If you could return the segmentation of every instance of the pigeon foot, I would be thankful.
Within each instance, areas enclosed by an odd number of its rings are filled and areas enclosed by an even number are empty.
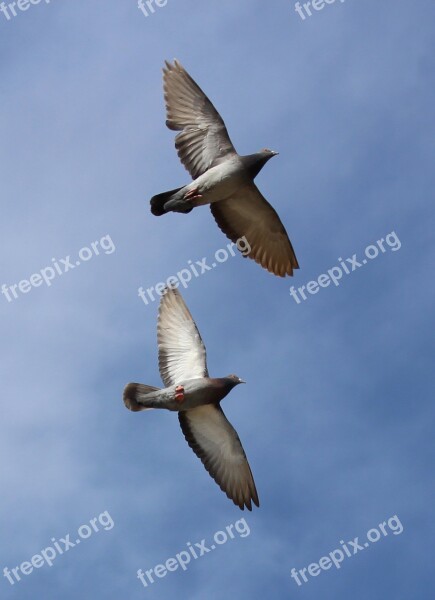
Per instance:
[[[181,404],[185,400],[184,387],[180,385],[175,388],[175,401]]]
[[[202,199],[204,197],[200,194],[199,193],[199,189],[197,188],[195,188],[186,193],[184,197],[185,200],[193,201]]]

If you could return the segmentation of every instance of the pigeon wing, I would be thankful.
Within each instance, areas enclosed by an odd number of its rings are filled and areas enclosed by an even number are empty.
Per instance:
[[[251,500],[258,508],[259,501],[252,473],[240,440],[237,433],[226,417],[219,405],[208,404],[192,409],[179,412],[179,422],[184,435],[189,445],[200,459],[211,476],[219,486],[233,502],[243,510],[246,506],[248,510],[252,510]]]
[[[208,377],[208,373],[206,361],[206,350],[196,325],[179,292],[175,289],[167,289],[161,299],[159,311],[157,330],[159,363],[159,369],[161,377],[166,387],[177,384],[184,380],[197,378]]]
[[[185,70],[179,62],[175,60],[173,64],[166,61],[166,66],[163,70],[164,92],[167,114],[167,119],[166,123],[169,129],[181,132],[175,137],[175,144],[180,160],[191,175],[195,179],[212,167],[218,165],[231,155],[237,153],[229,137],[224,121],[205,94]]]
[[[237,191],[237,195],[211,204],[211,211],[220,229],[235,243],[239,238],[245,237],[250,247],[250,252],[245,255],[253,259],[263,267],[275,275],[283,277],[293,274],[293,269],[298,269],[299,267],[293,248],[286,231],[277,213],[264,197],[254,183],[250,182]]]

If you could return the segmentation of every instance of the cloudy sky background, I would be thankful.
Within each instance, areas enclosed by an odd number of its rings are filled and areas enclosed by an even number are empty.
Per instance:
[[[1,296],[0,364],[3,409],[0,424],[1,481],[0,569],[15,567],[58,539],[107,510],[116,524],[13,585],[0,578],[0,598],[26,600],[41,598],[169,599],[280,598],[429,599],[434,589],[430,530],[433,525],[433,303],[433,154],[434,58],[430,26],[435,10],[431,0],[420,0],[417,7],[401,0],[335,3],[302,22],[291,1],[173,1],[146,19],[134,2],[89,2],[77,0],[35,5],[8,21],[0,12],[1,134],[1,282],[12,285],[51,264],[108,234],[117,248],[10,302]],[[259,176],[257,183],[279,212],[293,242],[301,267],[292,280],[275,278],[254,263],[237,256],[192,282],[183,294],[206,343],[210,373],[220,376],[234,371],[248,382],[224,401],[223,409],[240,434],[255,477],[262,508],[243,514],[221,493],[183,439],[175,415],[164,412],[129,414],[122,402],[122,389],[129,380],[159,385],[156,342],[157,303],[146,306],[137,296],[138,286],[149,287],[228,244],[207,209],[155,219],[148,211],[149,196],[189,181],[173,147],[173,134],[165,128],[161,78],[162,60],[178,57],[216,105],[239,152],[248,154],[266,146],[280,151]],[[299,588],[290,575],[339,547],[339,540],[352,540],[396,514],[405,528],[401,535],[391,535]],[[401,250],[388,252],[299,305],[289,296],[289,285],[303,285],[394,230],[401,242]],[[149,569],[245,516],[251,535],[235,539],[145,589],[136,577],[137,568]]]

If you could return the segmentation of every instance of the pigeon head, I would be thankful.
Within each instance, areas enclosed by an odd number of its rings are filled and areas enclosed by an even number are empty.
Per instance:
[[[270,149],[266,148],[265,148],[261,150],[259,154],[262,154],[268,158],[266,159],[269,159],[279,154],[279,153]]]
[[[236,375],[234,374],[230,374],[232,375],[229,375],[225,378],[228,382],[229,385],[231,385],[231,387],[235,387],[237,385],[242,383],[246,383],[245,381],[240,378]]]
[[[244,165],[252,179],[256,177],[263,167],[272,157],[277,155],[279,153],[272,150],[265,148],[259,152],[251,155],[243,156],[242,159]]]

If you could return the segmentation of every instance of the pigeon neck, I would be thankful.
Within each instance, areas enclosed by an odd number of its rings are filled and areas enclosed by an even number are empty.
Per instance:
[[[256,177],[266,163],[271,157],[269,155],[265,155],[261,153],[254,154],[243,156],[243,161],[248,172],[252,179]]]
[[[233,380],[228,377],[223,377],[221,378],[211,378],[210,380],[214,385],[217,388],[219,388],[223,390],[227,393],[237,384]]]

